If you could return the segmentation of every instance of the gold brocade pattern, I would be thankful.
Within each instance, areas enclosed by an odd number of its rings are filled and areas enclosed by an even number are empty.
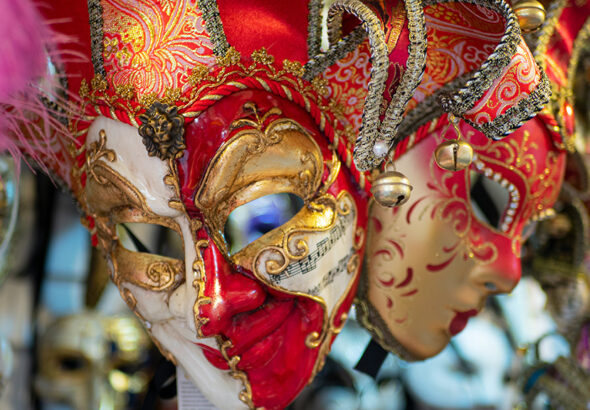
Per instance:
[[[195,0],[164,0],[155,3],[145,0],[102,0],[104,27],[104,65],[107,73],[107,79],[115,86],[131,85],[136,91],[139,97],[152,93],[162,97],[167,89],[183,88],[187,83],[187,73],[190,68],[200,64],[210,66],[216,62],[212,51],[213,47],[206,32],[203,18]]]
[[[531,53],[523,41],[518,48],[503,76],[495,82],[493,86],[486,92],[480,101],[470,110],[466,113],[471,121],[477,124],[482,124],[493,121],[494,119],[503,114],[511,107],[517,104],[519,100],[526,99],[535,89],[540,80],[539,70]]]

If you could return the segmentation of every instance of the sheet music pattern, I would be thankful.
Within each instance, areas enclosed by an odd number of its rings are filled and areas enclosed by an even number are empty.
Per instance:
[[[309,290],[308,294],[315,296],[319,295],[320,292],[333,282],[335,278],[339,273],[344,272],[347,268],[348,261],[352,257],[355,252],[351,246],[348,255],[340,259],[337,266],[325,274],[322,279],[321,282]]]
[[[346,228],[354,222],[354,212],[350,212],[349,214],[339,217],[334,227],[329,232],[329,236],[323,239],[316,244],[315,249],[308,254],[308,256],[297,262],[291,264],[279,275],[270,276],[269,278],[273,284],[279,284],[286,279],[299,275],[304,275],[316,269],[318,261],[322,259],[346,233]],[[313,288],[318,292],[325,286],[321,286],[325,280],[329,282],[325,284],[331,283],[336,274],[343,269],[346,269],[346,264],[352,253],[339,260],[338,266],[334,268],[323,277],[322,284],[317,285]],[[327,279],[331,275],[332,279]]]

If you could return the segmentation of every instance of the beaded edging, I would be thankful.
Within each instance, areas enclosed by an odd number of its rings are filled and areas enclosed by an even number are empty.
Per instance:
[[[322,11],[324,4],[324,0],[310,0],[308,7],[308,37],[307,41],[308,53],[308,58],[311,59],[321,53],[321,38],[322,30],[321,26],[322,20]]]
[[[103,38],[103,17],[102,19],[103,10],[99,0],[88,0],[87,3],[89,18],[89,22],[91,42],[91,58],[95,74],[99,74],[106,77],[106,72],[104,68],[104,62],[103,53],[104,49]]]
[[[225,57],[230,48],[229,44],[225,35],[216,0],[198,0],[198,7],[202,12],[202,16],[205,22],[206,28],[210,36],[210,39],[214,47],[213,52],[217,58]]]

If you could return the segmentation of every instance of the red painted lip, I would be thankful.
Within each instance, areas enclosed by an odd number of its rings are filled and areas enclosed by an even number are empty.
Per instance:
[[[477,315],[478,311],[474,309],[468,311],[462,312],[456,312],[456,314],[452,320],[449,326],[449,330],[452,336],[454,336],[462,331],[466,326],[469,319],[474,316]]]

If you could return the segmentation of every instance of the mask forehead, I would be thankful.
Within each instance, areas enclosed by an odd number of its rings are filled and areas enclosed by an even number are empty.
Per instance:
[[[249,119],[254,120],[255,116],[249,103],[253,103],[260,117],[274,108],[281,111],[280,117],[295,120],[319,147],[321,153],[324,158],[331,158],[332,153],[325,138],[318,130],[317,126],[307,112],[293,104],[276,96],[260,91],[251,90],[233,94],[232,98],[222,99],[192,122],[186,131],[186,141],[187,149],[184,156],[178,160],[179,178],[185,204],[189,208],[194,202],[194,195],[201,184],[206,173],[207,168],[221,146],[231,139],[237,133],[231,124],[239,124],[239,120]],[[272,120],[277,118],[276,113]],[[266,120],[265,125],[270,121]]]
[[[104,164],[123,177],[136,189],[143,199],[147,208],[156,214],[173,218],[182,215],[180,211],[169,206],[169,202],[174,198],[174,190],[163,182],[165,177],[170,174],[170,169],[167,163],[154,156],[149,156],[136,127],[102,117],[98,117],[90,127],[88,133],[87,145],[89,153],[87,155],[90,168],[97,161]],[[91,171],[88,179],[96,178]],[[94,201],[93,205],[98,205],[102,201]]]

